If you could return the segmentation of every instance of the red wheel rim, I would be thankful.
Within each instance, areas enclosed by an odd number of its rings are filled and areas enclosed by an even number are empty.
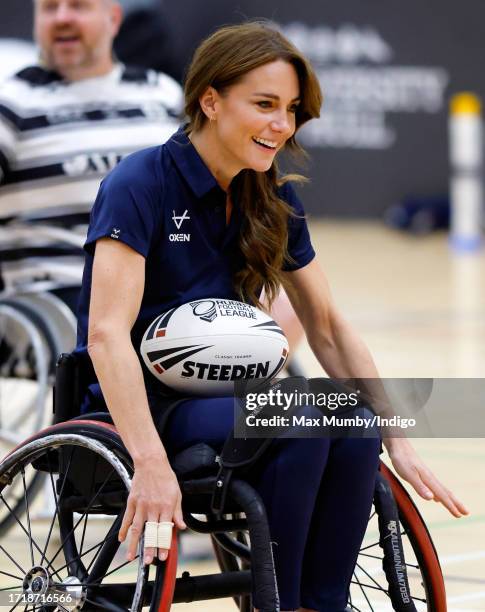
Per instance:
[[[406,519],[418,544],[423,561],[427,568],[435,601],[435,608],[432,612],[447,612],[447,607],[445,586],[438,557],[429,533],[419,512],[406,490],[393,473],[382,461],[379,469],[389,483],[400,512]]]
[[[172,540],[170,549],[165,564],[164,580],[159,603],[158,612],[168,612],[171,608],[175,589],[178,555],[177,532],[176,526],[174,527],[172,535]]]

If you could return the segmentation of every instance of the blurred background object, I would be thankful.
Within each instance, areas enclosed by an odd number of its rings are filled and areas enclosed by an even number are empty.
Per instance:
[[[481,101],[475,94],[468,92],[453,95],[451,100],[449,125],[451,174],[450,178],[451,206],[451,226],[450,245],[457,251],[478,251],[482,245],[483,205],[483,137],[481,106]]]
[[[178,58],[175,46],[175,32],[171,29],[168,13],[159,1],[154,0],[120,0],[124,13],[124,19],[114,45],[115,54],[122,62],[134,66],[153,69],[168,74],[179,82],[183,79],[183,65]]]
[[[32,40],[32,27],[33,23],[32,4],[32,0],[14,0],[16,1],[3,2],[1,8],[0,31],[0,38],[10,37],[14,37],[26,40]]]
[[[11,38],[0,38],[0,82],[4,79],[14,74],[24,67],[31,64],[35,63],[37,59],[37,53],[35,45],[31,42],[19,39]]]
[[[441,197],[438,196],[425,198],[416,196],[404,198],[402,201],[389,207],[384,213],[384,221],[389,227],[400,230],[405,230],[419,236],[427,234],[435,230],[448,228],[450,221],[450,204],[449,197],[446,195]]]

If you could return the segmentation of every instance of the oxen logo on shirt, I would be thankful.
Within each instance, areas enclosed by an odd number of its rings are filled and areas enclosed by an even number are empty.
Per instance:
[[[188,215],[188,210],[184,211],[183,215],[178,216],[175,214],[175,210],[173,210],[173,214],[172,218],[178,230],[180,230],[183,222],[190,219]]]
[[[174,209],[172,219],[175,224],[177,229],[180,230],[182,225],[185,220],[190,220],[190,215],[189,217],[187,208],[182,215],[176,215],[176,211]],[[178,241],[186,242],[190,241],[190,234],[184,233],[172,233],[168,235],[171,242],[180,242]]]

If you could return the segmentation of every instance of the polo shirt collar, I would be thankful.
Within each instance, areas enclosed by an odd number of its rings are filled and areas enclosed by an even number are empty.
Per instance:
[[[206,194],[218,184],[215,178],[206,165],[189,139],[183,126],[168,140],[167,147],[171,157],[195,195],[200,198]]]

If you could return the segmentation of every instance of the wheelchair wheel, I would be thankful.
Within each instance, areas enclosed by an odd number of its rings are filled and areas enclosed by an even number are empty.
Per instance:
[[[103,432],[108,427],[68,424],[48,428],[12,452],[0,465],[0,502],[13,516],[16,526],[0,546],[5,561],[10,561],[10,566],[2,571],[4,590],[23,593],[30,603],[23,609],[48,611],[81,609],[85,611],[108,610],[115,612],[140,611],[144,605],[144,591],[148,577],[148,568],[143,566],[142,538],[136,559],[130,563],[125,560],[126,544],[120,544],[117,537],[131,483],[131,471],[128,459],[116,445],[109,446],[95,436],[97,431]],[[40,499],[30,500],[26,482],[36,470],[45,473],[55,500],[54,514],[46,523],[33,520]],[[16,495],[23,494],[25,501],[25,517],[19,517],[8,503],[13,488]]]
[[[57,321],[53,318],[51,310],[52,305],[42,304],[32,294],[32,299],[28,299],[26,295],[20,296],[21,295],[3,299],[1,303],[17,310],[31,320],[40,332],[43,338],[47,355],[50,377],[53,380],[57,358],[64,348],[65,343],[64,338],[65,331],[59,327]]]
[[[382,463],[377,482],[373,508],[364,540],[359,555],[351,584],[348,603],[349,609],[359,612],[387,612],[392,609],[401,612],[446,612],[447,608],[444,583],[438,557],[429,533],[423,520],[408,493],[389,469]],[[243,568],[243,562],[225,549],[213,538],[217,562],[223,571],[237,571]],[[233,598],[237,607],[242,611],[247,610],[249,597]]]
[[[377,482],[373,510],[370,517],[367,531],[360,551],[351,585],[349,600],[349,608],[362,612],[393,609],[398,611],[443,612],[447,611],[445,588],[439,560],[430,535],[422,518],[406,490],[390,470],[381,462],[380,477]]]
[[[33,310],[28,307],[20,308],[13,302],[0,302],[0,453],[2,457],[24,439],[32,435],[52,418],[51,389],[51,375],[49,371],[49,357],[53,344],[52,336],[46,336],[43,329],[39,326]],[[0,507],[0,534],[6,532],[15,522],[11,514],[4,507]],[[33,495],[41,489],[43,477],[41,473],[33,473],[26,483],[29,494]],[[24,507],[24,495],[17,497],[11,497],[8,503],[20,516]]]
[[[77,322],[75,315],[62,299],[53,293],[49,292],[33,292],[29,293],[23,293],[15,296],[15,301],[20,302],[35,309],[45,320],[50,329],[51,335],[55,340],[56,360],[60,353],[70,353],[74,348],[76,344]]]
[[[49,394],[49,384],[48,350],[45,337],[29,315],[13,306],[0,302],[0,440],[8,450],[26,437],[40,428]]]

